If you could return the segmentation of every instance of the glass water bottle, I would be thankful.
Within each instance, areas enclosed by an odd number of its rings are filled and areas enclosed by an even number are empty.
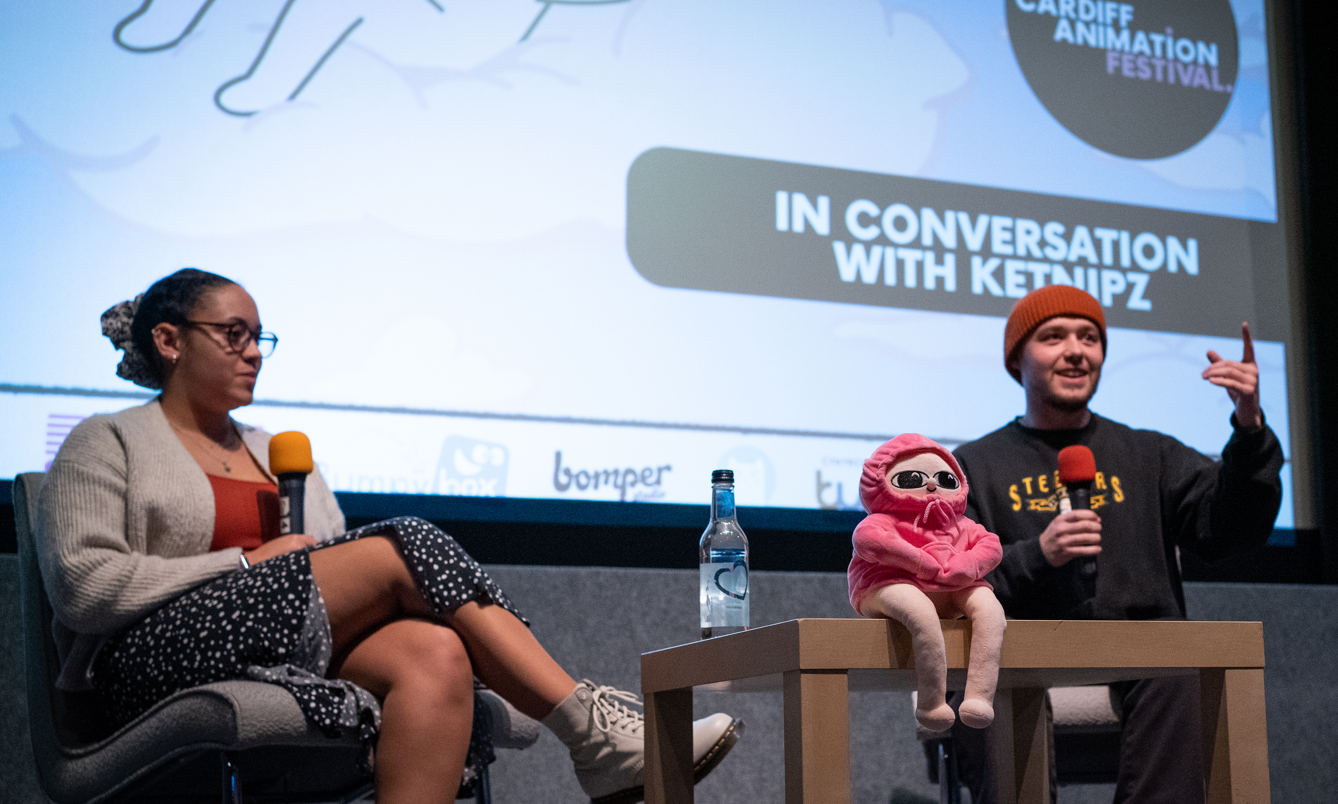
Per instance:
[[[705,639],[746,630],[749,623],[749,558],[747,537],[736,521],[733,471],[717,470],[712,473],[712,500],[710,521],[700,540],[699,552],[700,572],[700,612],[701,638]]]

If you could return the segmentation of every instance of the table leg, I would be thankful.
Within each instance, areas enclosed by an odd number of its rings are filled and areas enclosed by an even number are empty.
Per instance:
[[[988,731],[992,745],[989,754],[993,763],[992,776],[995,781],[999,804],[1049,804],[1051,800],[1051,780],[1050,765],[1052,754],[1050,743],[1052,735],[1046,708],[1045,690],[1036,688],[1001,689],[995,695],[995,726]]]
[[[784,673],[785,798],[786,804],[849,804],[851,800],[851,780],[850,776],[848,678],[845,670],[793,671]]]
[[[1267,804],[1270,800],[1264,684],[1264,671],[1260,669],[1205,669],[1200,672],[1205,778],[1205,797],[1208,804]]]
[[[645,804],[691,804],[694,799],[694,772],[692,750],[692,730],[693,692],[690,687],[653,693],[644,696],[645,727],[646,731]]]

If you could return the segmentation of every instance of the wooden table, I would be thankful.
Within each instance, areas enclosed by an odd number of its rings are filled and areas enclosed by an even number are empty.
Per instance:
[[[1012,728],[993,728],[995,772],[1000,782],[1002,804],[1049,802],[1049,736],[1044,717],[1044,694],[1047,687],[1111,682],[1162,675],[1197,674],[1202,687],[1205,781],[1208,804],[1262,804],[1269,801],[1262,623],[1253,622],[1009,621],[1001,653],[1000,688],[995,700],[996,722]],[[867,619],[800,619],[642,654],[642,684],[647,722],[646,804],[685,804],[694,800],[691,728],[693,687],[707,685],[738,691],[783,690],[786,804],[850,804],[849,689],[914,689],[913,657],[908,632],[894,621]],[[970,638],[969,622],[943,621],[951,688],[961,689]]]

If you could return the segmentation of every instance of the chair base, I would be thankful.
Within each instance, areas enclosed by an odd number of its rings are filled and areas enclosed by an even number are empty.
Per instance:
[[[90,804],[118,804],[125,802],[217,804],[220,800],[231,804],[233,799],[228,790],[236,781],[239,794],[244,792],[246,804],[269,804],[326,802],[352,794],[367,787],[371,777],[357,771],[358,759],[356,748],[347,745],[333,744],[328,750],[309,746],[263,746],[239,752],[206,751],[183,757],[135,784]]]
[[[1106,728],[1069,730],[1058,726],[1054,731],[1056,777],[1060,785],[1115,783],[1117,779],[1121,735],[1119,731]],[[939,785],[939,804],[961,804],[963,800],[956,748],[951,737],[939,737],[922,741],[926,757],[929,782]]]

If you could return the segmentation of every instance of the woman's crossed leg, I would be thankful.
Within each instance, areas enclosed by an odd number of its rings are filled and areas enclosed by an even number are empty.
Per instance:
[[[330,622],[334,658],[329,672],[364,687],[383,701],[383,718],[376,763],[378,802],[440,802],[453,800],[464,764],[472,723],[473,677],[477,676],[528,716],[541,719],[575,690],[576,682],[552,659],[516,615],[488,601],[469,601],[450,613],[435,613],[418,589],[396,545],[387,537],[369,536],[311,551],[312,576],[325,602]]]

